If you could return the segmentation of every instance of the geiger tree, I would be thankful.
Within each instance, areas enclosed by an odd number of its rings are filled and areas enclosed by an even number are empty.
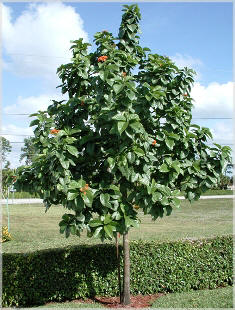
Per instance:
[[[198,200],[200,195],[215,184],[230,158],[230,148],[215,144],[211,148],[206,142],[213,137],[208,129],[191,124],[192,99],[190,95],[194,72],[189,68],[180,69],[167,57],[150,53],[149,48],[142,48],[139,44],[139,27],[140,13],[137,5],[125,5],[117,39],[108,31],[97,32],[94,36],[97,47],[95,53],[88,53],[88,43],[83,43],[82,39],[73,42],[72,49],[73,57],[70,63],[58,67],[58,74],[62,82],[60,86],[63,94],[68,94],[69,99],[61,102],[53,101],[46,111],[33,114],[36,119],[31,122],[31,126],[36,126],[34,131],[35,137],[34,142],[39,154],[31,166],[19,171],[18,187],[24,186],[40,193],[47,210],[53,204],[61,204],[70,211],[62,216],[62,220],[59,224],[61,233],[79,235],[85,228],[89,237],[99,237],[102,241],[107,238],[111,239],[119,233],[123,236],[124,258],[124,282],[122,302],[126,305],[130,303],[130,269],[128,239],[129,228],[139,225],[138,208],[146,214],[150,214],[154,220],[164,215],[171,215],[172,209],[180,206],[179,194],[180,190],[185,192],[185,196],[189,201]]]

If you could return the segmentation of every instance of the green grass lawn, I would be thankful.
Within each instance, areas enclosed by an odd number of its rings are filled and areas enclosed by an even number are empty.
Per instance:
[[[210,290],[202,290],[183,293],[176,293],[168,294],[157,299],[152,305],[152,307],[157,308],[223,308],[233,308],[233,287],[227,287],[225,288],[221,288]]]
[[[209,190],[202,194],[202,196],[206,196],[219,195],[233,195],[233,190],[229,189],[223,190],[216,189],[212,189],[210,190]],[[181,191],[180,196],[184,196],[184,192],[182,192]]]
[[[157,219],[154,223],[149,216],[145,216],[140,211],[141,226],[137,229],[130,230],[130,240],[137,239],[165,241],[169,241],[190,238],[202,238],[223,235],[232,233],[232,199],[210,199],[208,200],[200,200],[191,204],[186,201],[182,201],[180,209],[173,210],[171,216]],[[87,238],[85,231],[80,238],[72,236],[67,239],[59,233],[59,228],[58,224],[63,214],[69,211],[60,206],[52,206],[46,214],[43,204],[34,205],[9,205],[10,215],[10,232],[14,240],[2,244],[3,252],[28,252],[41,249],[60,247],[79,244],[83,244],[100,243],[99,239]],[[2,225],[7,225],[7,215],[6,206],[2,205],[3,213]]]
[[[103,306],[101,304],[97,303],[88,303],[70,302],[67,302],[63,303],[53,303],[42,306],[36,307],[39,308],[65,308],[63,309],[72,308],[103,308]],[[34,309],[36,308],[31,308]]]

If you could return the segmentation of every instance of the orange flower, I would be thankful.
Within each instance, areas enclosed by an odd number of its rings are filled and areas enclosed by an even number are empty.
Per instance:
[[[124,72],[122,74],[124,78],[126,76],[126,72]]]
[[[81,106],[85,105],[84,104],[84,101],[81,101]]]
[[[107,60],[108,56],[101,56],[98,58],[98,62],[102,61],[103,62]]]
[[[155,139],[152,143],[153,146],[157,143]]]
[[[134,205],[134,209],[138,210],[140,207],[138,205]]]
[[[188,94],[184,94],[185,98],[187,95]]]
[[[49,131],[51,132],[49,133],[54,134],[56,134],[61,130],[53,129]]]
[[[89,189],[89,185],[87,183],[84,187],[80,188],[80,191],[86,195],[86,191]]]

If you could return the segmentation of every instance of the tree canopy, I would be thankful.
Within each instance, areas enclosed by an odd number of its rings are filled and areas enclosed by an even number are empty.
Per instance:
[[[137,5],[124,6],[122,19],[117,38],[107,30],[98,32],[93,36],[97,48],[95,52],[88,52],[89,44],[80,39],[73,41],[71,48],[73,56],[70,63],[61,65],[57,71],[62,83],[60,87],[63,94],[68,94],[69,100],[58,101],[54,100],[46,111],[35,113],[31,126],[35,126],[34,133],[34,145],[39,152],[31,166],[19,171],[18,187],[25,186],[39,192],[47,209],[53,204],[61,204],[70,211],[64,215],[60,224],[60,231],[68,237],[70,233],[79,235],[83,229],[87,229],[88,236],[98,236],[102,240],[113,237],[117,232],[122,234],[139,223],[137,209],[143,210],[144,214],[150,214],[154,220],[164,215],[170,215],[173,208],[178,208],[181,202],[177,197],[180,191],[185,192],[185,197],[190,201],[199,199],[200,195],[216,183],[221,171],[225,169],[230,157],[231,148],[217,144],[209,147],[208,140],[213,138],[209,129],[191,123],[193,102],[190,93],[194,79],[194,71],[188,68],[179,69],[168,57],[159,55],[139,46],[139,21],[141,16]]]

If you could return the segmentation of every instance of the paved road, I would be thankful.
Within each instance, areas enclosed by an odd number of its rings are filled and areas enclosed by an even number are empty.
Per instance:
[[[39,204],[43,202],[43,200],[42,199],[38,199],[34,198],[36,199],[8,199],[8,204]],[[235,195],[219,195],[215,196],[201,196],[200,199],[234,199],[235,197]],[[6,204],[6,200],[4,199],[0,199],[0,204]],[[184,199],[186,199],[182,196],[177,197],[182,200]]]

